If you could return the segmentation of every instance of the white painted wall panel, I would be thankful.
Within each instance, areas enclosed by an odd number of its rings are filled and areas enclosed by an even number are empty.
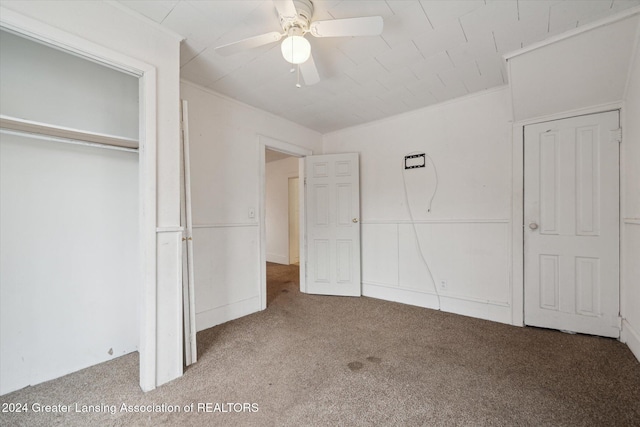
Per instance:
[[[335,152],[359,152],[361,156],[361,201],[362,220],[409,219],[404,199],[401,169],[406,154],[416,151],[426,152],[432,158],[438,173],[439,186],[433,202],[433,211],[431,215],[415,215],[415,219],[437,218],[452,218],[467,219],[471,215],[475,218],[505,218],[510,212],[509,202],[510,182],[509,178],[511,146],[508,142],[509,129],[506,125],[510,116],[507,92],[502,89],[430,108],[420,110],[373,123],[328,134],[324,138],[326,155]]]
[[[196,322],[199,331],[215,325],[205,323],[209,312],[233,305],[258,296],[259,292],[259,267],[257,262],[252,262],[257,252],[258,232],[258,226],[237,227],[195,228],[193,232],[194,250],[194,274],[196,286]]]
[[[507,223],[444,223],[442,224],[418,224],[416,228],[423,253],[434,277],[440,294],[504,303],[509,303],[509,281],[508,274],[510,261],[507,240],[508,234]],[[434,292],[432,283],[417,249],[412,225],[404,224],[400,226],[401,257],[405,257],[405,268],[401,268],[400,285],[430,293]],[[446,289],[439,288],[441,279],[447,282]]]
[[[422,252],[426,252],[428,247],[437,243],[433,239],[428,230],[423,230],[420,236],[420,240],[417,239],[412,224],[398,224],[399,242],[399,249],[398,253],[399,257],[399,287],[411,289],[431,294],[435,294],[434,283],[427,267],[430,266],[433,272],[434,260],[429,256],[425,256],[427,263],[421,257],[418,245],[421,245]]]
[[[0,365],[0,394],[55,378],[136,350],[138,343],[138,309],[140,290],[140,280],[138,240],[138,155],[133,153],[51,142],[0,134]]]
[[[379,284],[393,287],[398,286],[398,233],[396,224],[361,224],[362,270],[362,281],[368,283]]]
[[[441,279],[447,280],[447,289],[441,291],[443,310],[511,323],[510,307],[511,223],[511,142],[508,92],[505,87],[436,106],[323,136],[325,153],[356,152],[360,153],[361,181],[361,214],[363,221],[363,291],[365,295],[430,307],[437,307],[432,284],[417,248],[405,197],[402,178],[404,155],[413,152],[424,152],[430,156],[437,170],[438,186],[430,213],[423,209],[413,213],[422,249],[437,281]],[[428,197],[433,188],[419,180],[407,179],[408,196],[413,207],[426,205],[412,199]]]

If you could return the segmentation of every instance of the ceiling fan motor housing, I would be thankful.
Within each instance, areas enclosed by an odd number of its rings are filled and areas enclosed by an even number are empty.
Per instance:
[[[299,28],[305,34],[308,30],[313,17],[314,7],[311,0],[293,0],[293,2],[297,12],[297,16],[292,17],[284,16],[280,16],[280,22],[283,29],[288,35],[291,35],[290,30],[293,28]]]

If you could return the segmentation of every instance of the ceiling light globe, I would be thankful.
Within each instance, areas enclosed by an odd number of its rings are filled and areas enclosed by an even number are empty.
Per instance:
[[[300,36],[292,35],[282,41],[281,48],[284,59],[290,63],[295,64],[301,64],[308,60],[310,56],[311,47],[309,42],[304,37]]]

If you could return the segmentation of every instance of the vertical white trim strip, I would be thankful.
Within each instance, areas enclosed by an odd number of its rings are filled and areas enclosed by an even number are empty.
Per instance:
[[[156,149],[157,141],[156,118],[156,89],[157,75],[155,67],[151,67],[144,74],[139,83],[140,91],[140,181],[140,196],[141,200],[140,211],[141,248],[143,263],[142,295],[140,311],[141,315],[140,332],[140,386],[144,392],[156,388],[157,358],[157,283],[156,256],[157,242],[156,238],[157,214]]]
[[[189,327],[190,359],[187,364],[197,363],[196,321],[195,312],[195,286],[194,263],[194,257],[192,211],[190,161],[190,143],[188,113],[188,101],[182,100],[182,121],[183,147],[185,204],[186,224],[187,250],[188,288],[188,299],[189,315],[188,319]]]

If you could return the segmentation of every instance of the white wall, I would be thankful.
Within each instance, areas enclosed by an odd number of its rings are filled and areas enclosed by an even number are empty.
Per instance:
[[[265,184],[266,190],[266,261],[271,262],[288,265],[289,261],[289,226],[288,183],[289,177],[298,177],[298,158],[293,157],[266,163],[266,180]]]
[[[612,22],[616,17],[594,23],[559,36],[560,40],[537,48],[527,48],[507,56],[509,69],[509,79],[513,97],[514,120],[518,121],[541,117],[620,101],[623,97],[636,31],[640,17],[638,8],[626,10],[622,15],[627,18]],[[608,25],[600,25],[606,21]]]
[[[640,189],[640,54],[637,50],[640,40],[637,36],[635,58],[628,79],[629,85],[626,92],[623,110],[623,142],[621,147],[622,153],[623,184],[622,191],[623,200],[622,249],[621,314],[623,318],[622,341],[627,343],[636,356],[640,361]]]
[[[8,24],[65,44],[97,58],[105,58],[125,66],[141,65],[140,69],[148,73],[144,81],[154,81],[155,100],[145,107],[144,114],[156,119],[153,128],[145,129],[145,139],[149,149],[141,154],[154,153],[155,164],[151,164],[143,170],[141,190],[145,192],[155,191],[155,213],[146,212],[147,221],[141,225],[145,237],[157,230],[157,243],[151,252],[145,244],[144,259],[155,257],[154,271],[145,270],[145,277],[153,282],[148,287],[145,281],[145,296],[143,300],[143,336],[141,352],[141,385],[146,391],[180,376],[183,368],[182,344],[181,283],[180,179],[179,46],[181,38],[111,2],[77,1],[12,1],[2,0],[0,4],[3,8],[0,18],[4,25]],[[151,89],[144,94],[149,95]]]
[[[404,194],[402,167],[405,154],[416,151],[425,152],[431,157],[437,170],[438,188],[429,214],[424,208],[414,214],[420,244],[436,281],[447,280],[447,288],[440,291],[443,310],[507,323],[511,323],[510,241],[511,219],[511,145],[509,92],[505,87],[331,134],[324,135],[324,153],[356,152],[360,154],[363,294],[370,296],[428,307],[437,307],[437,301],[429,275],[418,252]],[[411,178],[412,171],[407,171],[409,197],[413,205],[419,205],[419,199],[426,197],[425,186]]]
[[[136,350],[138,346],[138,312],[140,289],[138,230],[138,154],[134,153],[52,142],[2,134],[0,140],[0,394],[55,378]]]
[[[2,70],[2,77],[0,81],[0,109],[3,115],[86,131],[138,139],[138,78],[70,54],[1,30],[0,35],[0,66]]]
[[[320,134],[275,116],[237,102],[183,80],[181,96],[189,102],[189,114],[192,202],[196,312],[197,330],[202,330],[247,314],[260,310],[259,197],[259,134],[318,152],[322,149]],[[255,210],[255,218],[249,218],[249,209]]]

